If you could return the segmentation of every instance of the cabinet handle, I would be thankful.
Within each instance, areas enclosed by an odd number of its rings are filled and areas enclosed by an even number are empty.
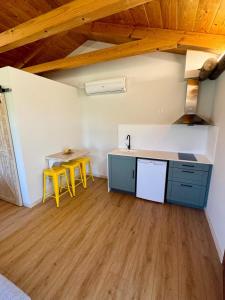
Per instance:
[[[192,185],[182,184],[180,185],[184,187],[188,187],[192,188]]]
[[[196,172],[192,171],[186,171],[184,170],[181,172],[186,173],[191,173],[192,174]]]
[[[187,167],[194,168],[196,166],[192,165],[188,165],[182,164],[182,166]]]
[[[135,170],[133,170],[132,173],[132,177],[134,180],[135,176]]]

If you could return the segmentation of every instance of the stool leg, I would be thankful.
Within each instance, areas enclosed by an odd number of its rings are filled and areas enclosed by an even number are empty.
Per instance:
[[[63,180],[61,179],[63,179],[61,175],[59,178],[59,193],[61,193],[63,189]]]
[[[81,167],[79,164],[79,172],[80,178],[83,186],[84,188],[84,181],[82,172]]]
[[[75,195],[75,176],[74,172],[75,172],[73,168],[70,168],[70,181],[72,188],[72,193],[74,197]],[[68,178],[67,179],[68,181]]]
[[[84,188],[87,188],[87,179],[86,168],[86,164],[84,163],[82,163],[82,171],[84,184]]]
[[[70,189],[68,177],[66,172],[65,171],[65,175],[67,187],[69,193],[72,198],[73,196]],[[75,187],[74,189],[74,197],[75,195]],[[75,183],[74,182],[74,184],[75,184]]]
[[[56,202],[56,206],[59,207],[59,187],[58,176],[53,176],[53,182],[55,197]]]
[[[94,182],[94,178],[93,175],[91,162],[89,160],[89,173],[91,177],[93,182]]]
[[[45,203],[46,197],[46,176],[44,173],[43,178],[43,203]]]

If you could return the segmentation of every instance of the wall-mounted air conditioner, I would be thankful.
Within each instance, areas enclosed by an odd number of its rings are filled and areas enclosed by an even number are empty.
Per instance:
[[[126,92],[126,78],[124,77],[120,78],[116,78],[103,80],[89,82],[85,83],[85,91],[87,95],[105,94],[116,93],[122,93]]]

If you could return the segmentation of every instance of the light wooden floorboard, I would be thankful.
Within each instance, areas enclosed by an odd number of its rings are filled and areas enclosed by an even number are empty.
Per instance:
[[[79,299],[154,300],[158,299],[173,300],[222,300],[222,267],[218,259],[206,219],[202,211],[170,205],[163,205],[147,201],[139,200],[130,195],[119,193],[107,193],[106,180],[98,179],[93,183],[89,183],[88,189],[83,191],[80,187],[76,197],[72,199],[66,196],[61,200],[59,210],[52,199],[31,209],[14,206],[8,203],[0,201],[0,272],[11,280],[31,296],[33,300],[68,300]]]

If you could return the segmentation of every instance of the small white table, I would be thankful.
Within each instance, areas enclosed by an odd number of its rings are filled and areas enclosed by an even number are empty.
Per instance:
[[[55,163],[70,162],[68,161],[74,160],[81,157],[86,156],[89,154],[89,151],[84,149],[78,150],[73,148],[72,153],[68,154],[61,152],[54,154],[49,155],[45,157],[48,162],[49,168],[52,168]]]

